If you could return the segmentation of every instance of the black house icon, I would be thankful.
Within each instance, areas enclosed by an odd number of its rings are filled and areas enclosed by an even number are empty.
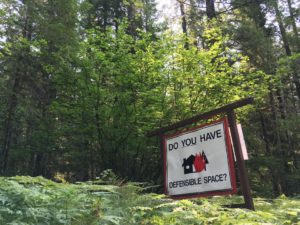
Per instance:
[[[182,167],[184,167],[184,174],[194,173],[193,172],[193,166],[195,158],[195,156],[194,155],[190,155],[187,159],[185,157],[183,161]]]

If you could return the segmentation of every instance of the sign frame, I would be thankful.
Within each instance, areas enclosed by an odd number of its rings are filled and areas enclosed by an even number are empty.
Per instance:
[[[213,121],[209,123],[202,124],[188,129],[170,134],[163,135],[163,159],[164,181],[164,193],[174,199],[196,198],[199,197],[206,197],[218,195],[225,195],[236,194],[237,192],[236,178],[234,164],[233,151],[231,142],[230,138],[228,121],[227,117],[223,117],[223,118]],[[168,192],[167,168],[167,140],[176,137],[186,134],[194,132],[217,124],[222,124],[225,137],[225,149],[227,157],[228,170],[230,178],[231,187],[230,189],[216,190],[200,192],[192,193],[187,193],[176,195],[170,195]]]

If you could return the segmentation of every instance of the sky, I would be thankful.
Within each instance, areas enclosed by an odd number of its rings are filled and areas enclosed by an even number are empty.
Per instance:
[[[165,5],[166,7],[171,5],[172,4],[172,0],[156,0],[157,5],[158,9],[162,9]]]
[[[170,28],[174,30],[177,30],[178,28],[178,23],[175,21],[178,21],[179,16],[178,5],[176,2],[176,0],[156,0],[159,18],[159,22],[165,21],[166,19],[171,26]]]
[[[169,17],[173,15],[175,15],[173,14],[177,11],[176,9],[177,3],[176,5],[176,0],[156,0],[157,6],[158,11],[159,11],[161,16],[163,17],[165,16]]]

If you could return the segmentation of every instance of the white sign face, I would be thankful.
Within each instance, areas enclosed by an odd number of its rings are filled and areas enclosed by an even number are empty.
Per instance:
[[[165,188],[166,194],[176,197],[183,197],[206,196],[220,194],[231,194],[236,192],[236,188],[231,146],[228,131],[227,119],[223,119],[213,123],[195,128],[181,133],[165,137]]]

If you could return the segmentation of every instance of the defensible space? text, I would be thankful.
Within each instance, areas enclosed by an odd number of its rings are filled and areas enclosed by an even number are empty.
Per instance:
[[[212,183],[216,183],[226,181],[227,177],[227,174],[225,173],[223,174],[219,174],[212,176],[207,176],[203,177],[203,181],[202,182],[202,177],[196,178],[194,178],[182,180],[177,181],[169,182],[169,188],[175,188],[189,186],[205,184]]]

